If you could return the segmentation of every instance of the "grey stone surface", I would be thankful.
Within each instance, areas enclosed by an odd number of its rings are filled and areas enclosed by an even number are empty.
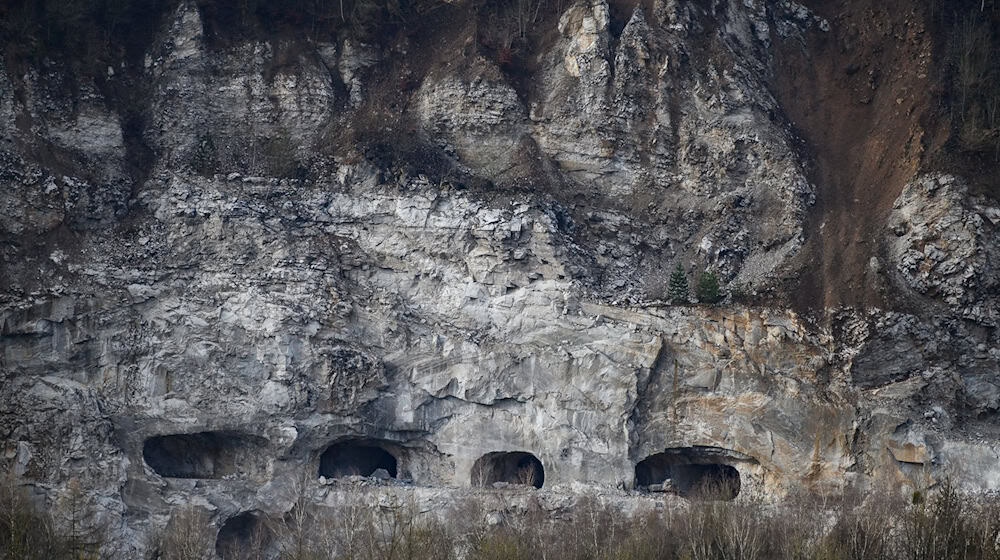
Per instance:
[[[668,306],[661,303],[670,269],[678,261],[689,273],[712,266],[728,290],[773,291],[803,245],[803,224],[814,198],[794,137],[766,85],[771,30],[789,36],[826,23],[793,2],[715,2],[727,25],[706,31],[694,3],[656,1],[650,14],[638,7],[613,38],[605,0],[570,2],[526,90],[481,53],[459,53],[422,76],[406,109],[420,135],[454,162],[456,174],[440,178],[414,168],[321,149],[331,130],[351,125],[377,89],[370,72],[395,52],[343,38],[278,62],[281,44],[252,40],[210,50],[194,3],[184,3],[168,18],[142,72],[152,85],[144,138],[155,157],[140,182],[124,171],[127,152],[120,113],[88,85],[73,100],[50,93],[42,69],[17,78],[0,71],[0,465],[14,471],[52,504],[77,480],[125,545],[140,550],[182,505],[205,508],[216,526],[241,511],[285,513],[295,504],[296,482],[307,472],[310,500],[333,508],[352,485],[416,499],[430,510],[470,490],[473,463],[488,452],[530,452],[544,464],[544,489],[504,488],[513,503],[537,496],[553,513],[590,493],[626,512],[641,512],[682,498],[633,492],[636,462],[672,447],[711,446],[730,451],[719,459],[738,468],[746,492],[777,498],[798,487],[831,492],[874,474],[912,481],[913,464],[977,490],[998,490],[997,435],[989,420],[1000,404],[996,232],[1000,209],[970,194],[961,177],[915,176],[888,217],[887,272],[913,311],[838,309],[810,321],[781,305]],[[318,478],[319,455],[332,443],[355,440],[381,446],[398,459],[397,480]],[[220,473],[212,479],[163,476],[144,458],[149,437],[213,433],[177,461]],[[17,147],[30,133],[76,155],[70,173]],[[308,178],[271,173],[277,158],[294,158],[310,169]],[[209,135],[215,147],[216,174],[193,168]],[[290,153],[258,152],[259,147],[278,138]],[[12,126],[17,115],[32,115],[32,131]],[[703,52],[706,34],[716,57]],[[14,78],[27,93],[14,97]]]
[[[966,318],[994,328],[1000,318],[996,294],[1000,289],[1000,271],[996,264],[1000,259],[1000,249],[995,241],[1000,231],[1000,209],[982,196],[973,197],[962,179],[949,175],[932,174],[920,177],[908,184],[894,204],[889,225],[895,237],[891,246],[893,261],[906,286],[919,293],[944,302],[952,311]]]

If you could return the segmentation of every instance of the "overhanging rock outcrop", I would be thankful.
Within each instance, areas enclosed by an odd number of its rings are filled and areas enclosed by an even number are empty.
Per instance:
[[[0,465],[53,505],[82,485],[98,525],[120,527],[116,542],[136,554],[184,508],[196,508],[217,537],[216,550],[240,549],[270,515],[285,516],[302,500],[333,508],[349,484],[376,484],[434,506],[478,486],[559,506],[564,497],[594,488],[645,509],[677,497],[633,491],[667,482],[683,496],[705,482],[734,490],[729,497],[777,499],[798,488],[831,493],[875,475],[915,486],[928,472],[980,492],[1000,489],[993,421],[1000,407],[995,200],[974,194],[962,177],[933,173],[912,178],[889,212],[869,266],[897,307],[792,310],[794,282],[811,255],[804,254],[816,189],[808,177],[809,157],[769,86],[774,41],[835,32],[824,19],[790,2],[615,2],[578,0],[545,17],[546,32],[512,60],[480,42],[470,2],[445,2],[441,14],[470,16],[377,43],[344,33],[334,38],[216,37],[197,2],[176,2],[143,56],[63,91],[52,84],[71,64],[0,71]],[[706,268],[716,272],[728,299],[714,305],[664,301],[670,272],[678,264],[693,282]],[[139,106],[117,106],[108,82],[147,87]]]

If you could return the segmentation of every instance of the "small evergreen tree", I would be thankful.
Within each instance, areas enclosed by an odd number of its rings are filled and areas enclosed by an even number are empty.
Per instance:
[[[689,301],[689,291],[687,278],[680,263],[677,264],[670,277],[668,289],[668,296],[671,301],[675,303],[679,302],[686,303]]]
[[[720,288],[718,279],[716,275],[710,271],[705,270],[700,276],[696,289],[696,294],[699,301],[705,303],[715,303],[721,299]]]

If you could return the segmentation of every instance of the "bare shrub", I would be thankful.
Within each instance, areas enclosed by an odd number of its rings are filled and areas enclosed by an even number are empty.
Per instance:
[[[227,522],[220,531],[216,541],[216,551],[223,560],[271,560],[270,547],[273,540],[273,536],[268,518],[259,512],[246,512]],[[224,537],[224,532],[228,524],[235,521],[238,525],[232,532]]]
[[[967,516],[968,546],[970,557],[982,560],[1000,560],[1000,504],[993,500],[974,505]]]
[[[931,498],[912,507],[903,517],[900,543],[905,560],[957,559],[970,559],[995,558],[997,553],[996,536],[990,541],[990,535],[997,535],[997,519],[990,514],[995,514],[995,509],[988,507],[982,508],[971,505],[950,479],[945,479]]]
[[[715,538],[719,556],[722,560],[756,560],[764,557],[766,530],[767,525],[760,504],[752,501],[717,504],[717,508],[720,514],[719,531]]]
[[[889,488],[830,499],[814,495],[797,495],[779,504],[770,504],[754,496],[742,495],[735,501],[697,499],[682,507],[634,516],[623,515],[616,505],[591,497],[580,498],[574,505],[554,517],[533,493],[524,502],[509,493],[489,492],[457,502],[446,512],[422,511],[412,495],[392,488],[347,487],[334,503],[318,507],[304,485],[290,513],[277,520],[282,560],[412,560],[461,558],[471,560],[557,559],[562,560],[862,560],[997,560],[1000,531],[1000,505],[989,501],[974,503],[946,481],[922,504],[910,505]],[[163,558],[200,558],[198,546],[174,546],[191,554]],[[171,524],[174,530],[186,528],[183,516]]]
[[[827,534],[827,523],[833,519],[829,513],[830,505],[827,496],[818,496],[802,492],[790,495],[771,515],[767,537],[769,549],[774,557],[789,560],[808,560],[824,557],[822,539]]]
[[[641,517],[628,519],[628,530],[619,531],[619,537],[610,541],[607,552],[601,557],[616,560],[655,560],[676,557],[676,541],[671,526],[666,524],[666,520],[661,516],[652,513]]]
[[[268,133],[257,132],[249,124],[238,128],[233,134],[216,133],[207,133],[198,137],[187,159],[187,163],[196,172],[204,176],[210,176],[216,173],[226,174],[232,172],[238,172],[247,175],[258,175],[281,178],[299,177],[305,173],[304,165],[298,156],[297,147],[288,131],[280,128]]]
[[[191,507],[179,511],[172,516],[161,538],[159,548],[159,557],[163,560],[214,560],[216,555],[213,548],[214,534],[209,525],[207,513],[197,508]]]
[[[537,551],[533,550],[517,533],[509,530],[493,531],[484,536],[467,555],[468,560],[527,560],[537,558]]]
[[[535,486],[538,481],[537,472],[533,464],[526,464],[519,468],[516,474],[516,483],[527,486]]]
[[[216,539],[206,511],[192,507],[175,512],[154,552],[159,560],[202,560],[215,558],[214,542],[222,559],[339,560],[535,560],[932,560],[1000,560],[1000,504],[994,499],[972,499],[947,480],[927,490],[927,498],[914,503],[892,487],[832,498],[802,493],[774,505],[746,491],[735,500],[702,499],[633,516],[622,513],[617,503],[602,496],[579,497],[573,505],[553,512],[537,493],[487,491],[455,502],[446,512],[434,507],[422,509],[414,493],[393,486],[339,485],[320,502],[314,473],[304,471],[295,484],[292,505],[285,514],[252,513],[255,523],[235,529],[238,540]],[[98,557],[82,544],[87,540],[78,533],[75,546],[70,523],[61,534],[53,528],[65,525],[35,508],[11,478],[0,487],[0,560],[79,560]],[[58,501],[52,515],[88,511],[87,494],[79,487]],[[666,505],[673,506],[681,500],[671,496]]]
[[[739,502],[726,502],[717,500],[693,502],[685,512],[673,515],[678,531],[679,546],[691,560],[719,559],[724,560],[756,560],[764,557],[767,533],[767,521],[759,503],[749,501]]]
[[[91,496],[84,491],[78,479],[73,478],[67,482],[65,493],[61,496],[52,512],[55,522],[62,530],[62,536],[71,557],[76,559],[87,558],[97,558],[104,544],[107,533],[107,527],[99,521]]]
[[[386,489],[366,490],[355,487],[345,489],[342,503],[332,507],[319,507],[310,503],[307,492],[301,491],[292,509],[275,527],[275,532],[279,535],[282,560],[316,560],[327,559],[350,560],[393,560],[435,558],[446,560],[454,554],[456,542],[449,530],[440,522],[432,518],[423,519],[412,496],[403,499]]]
[[[0,560],[35,560],[69,558],[69,546],[55,531],[50,518],[38,512],[29,500],[13,475],[6,475],[0,479]]]
[[[839,509],[836,513],[836,521],[825,542],[826,551],[846,560],[887,560],[892,558],[894,548],[893,537],[895,512],[900,511],[904,504],[886,489],[872,492],[863,503],[859,504],[850,499],[842,500]]]
[[[502,0],[493,2],[484,2],[482,21],[477,30],[481,44],[494,51],[498,63],[502,66],[510,65],[515,57],[523,51],[532,37],[538,34],[538,27],[549,11],[557,9],[556,3],[549,0]]]
[[[1000,42],[988,19],[975,11],[959,17],[952,35],[951,54],[954,70],[953,86],[956,92],[957,101],[958,141],[964,149],[972,151],[994,151],[994,159],[1000,160],[1000,82],[1000,70],[994,60],[1000,50]]]

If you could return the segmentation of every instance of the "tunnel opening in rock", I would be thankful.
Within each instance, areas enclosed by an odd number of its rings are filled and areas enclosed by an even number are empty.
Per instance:
[[[487,487],[499,482],[518,485],[531,486],[538,488],[542,488],[544,481],[544,468],[540,460],[532,454],[527,452],[492,452],[482,456],[473,464],[471,479],[472,485],[478,487]]]
[[[156,436],[148,438],[143,444],[143,459],[152,470],[163,477],[212,479],[233,478],[265,478],[269,463],[266,452],[267,439],[237,432],[216,431],[196,433]]]
[[[368,477],[381,475],[380,470],[384,472],[388,477],[396,478],[398,473],[398,462],[397,455],[387,449],[387,445],[379,442],[351,440],[333,444],[324,451],[320,458],[319,476],[330,478],[336,478],[355,475]]]
[[[239,514],[227,520],[219,530],[215,545],[217,555],[224,560],[234,560],[254,557],[253,554],[265,552],[273,541],[273,534],[261,513],[256,511],[247,511]]]
[[[732,464],[737,463],[757,463],[753,459],[737,452],[714,447],[694,446],[696,447],[671,448],[648,457],[636,464],[635,471],[635,485],[638,490],[670,492],[689,498],[728,500],[735,499],[739,494],[742,484],[740,473]]]

